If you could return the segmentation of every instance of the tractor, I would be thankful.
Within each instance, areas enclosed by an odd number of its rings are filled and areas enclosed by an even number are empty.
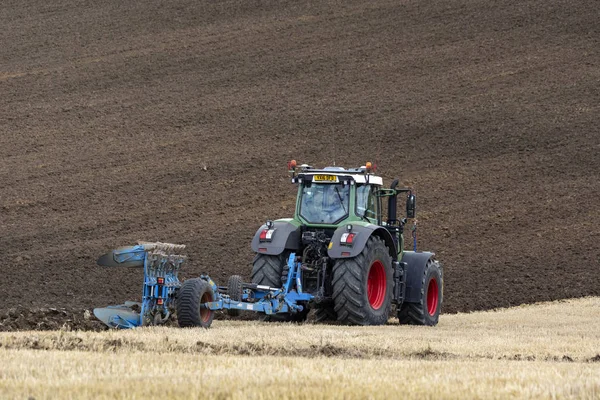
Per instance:
[[[181,245],[143,243],[137,246],[121,248],[100,258],[99,265],[115,266],[120,264],[143,266],[145,273],[142,303],[128,302],[124,305],[95,309],[95,315],[110,327],[121,328],[164,323],[175,310],[180,327],[210,327],[216,310],[225,309],[232,316],[239,315],[241,310],[257,312],[265,322],[301,322],[307,319],[309,311],[313,309],[316,322],[334,322],[349,325],[381,325],[387,322],[394,306],[401,324],[435,326],[438,322],[443,300],[443,269],[432,252],[417,252],[415,235],[412,252],[404,250],[404,229],[409,219],[415,219],[416,199],[411,189],[398,187],[398,179],[394,180],[389,188],[383,188],[383,178],[376,175],[371,163],[358,168],[326,167],[321,169],[305,164],[299,166],[293,159],[288,165],[292,183],[298,186],[294,218],[269,220],[257,230],[250,245],[255,254],[251,275],[252,283],[244,283],[239,275],[230,276],[226,286],[219,286],[207,275],[179,282],[177,272],[185,257],[169,253],[168,250],[183,249]],[[397,218],[397,198],[406,194],[406,217]]]

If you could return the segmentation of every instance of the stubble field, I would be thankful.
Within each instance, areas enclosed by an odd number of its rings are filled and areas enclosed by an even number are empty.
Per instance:
[[[132,399],[165,398],[216,398],[253,399],[298,398],[302,399],[361,398],[457,399],[556,398],[596,399],[600,394],[600,298],[587,298],[476,313],[444,315],[436,328],[401,326],[393,319],[384,327],[350,327],[306,324],[302,325],[253,322],[216,321],[211,329],[146,328],[131,331],[81,332],[58,331],[48,332],[21,332],[0,334],[0,356],[3,360],[0,387],[3,398],[124,398]]]

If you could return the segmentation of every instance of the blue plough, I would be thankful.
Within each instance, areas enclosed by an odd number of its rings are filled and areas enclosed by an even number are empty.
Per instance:
[[[128,301],[120,305],[94,309],[94,315],[111,328],[125,329],[143,326],[165,324],[177,310],[179,325],[184,327],[195,326],[210,327],[215,310],[229,310],[230,315],[237,315],[238,310],[257,312],[267,315],[280,314],[286,317],[291,317],[307,311],[306,304],[315,297],[302,291],[302,264],[296,260],[295,254],[290,255],[287,266],[287,278],[282,288],[278,288],[241,282],[241,278],[236,275],[229,278],[228,286],[219,286],[207,275],[202,275],[198,278],[188,280],[183,283],[179,281],[178,273],[186,257],[175,253],[182,251],[186,246],[167,243],[151,243],[142,242],[138,245],[116,249],[99,258],[98,265],[110,267],[122,266],[131,267],[144,267],[144,279],[141,303]]]

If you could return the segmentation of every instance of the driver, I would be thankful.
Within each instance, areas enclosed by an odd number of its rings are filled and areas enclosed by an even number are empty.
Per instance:
[[[317,189],[313,187],[311,190],[306,192],[303,198],[303,204],[301,213],[303,217],[309,221],[314,223],[321,222],[322,207],[323,201],[323,193],[321,189]]]
[[[342,218],[346,213],[345,206],[343,202],[345,198],[345,194],[344,189],[340,188],[339,185],[326,185],[325,188],[324,198],[325,202],[324,205],[324,209],[326,217],[326,222],[332,223]]]
[[[333,223],[341,218],[346,214],[345,205],[342,203],[346,196],[344,189],[340,189],[337,185],[320,185],[320,187],[312,187],[312,196],[307,196],[308,200],[302,214],[309,222],[318,223]],[[338,190],[336,193],[336,187]]]

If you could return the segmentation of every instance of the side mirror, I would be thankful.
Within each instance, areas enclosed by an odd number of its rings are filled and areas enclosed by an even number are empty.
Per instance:
[[[407,217],[408,218],[415,218],[416,214],[416,200],[415,195],[411,194],[407,197],[406,207]]]

